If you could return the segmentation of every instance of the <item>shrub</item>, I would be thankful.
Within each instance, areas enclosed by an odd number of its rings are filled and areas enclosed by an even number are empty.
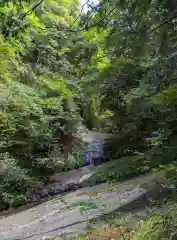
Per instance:
[[[142,223],[140,227],[138,229],[137,233],[133,236],[132,240],[150,240],[148,239],[155,240],[159,240],[163,239],[165,240],[172,239],[176,239],[177,236],[176,231],[176,220],[169,215],[165,215],[167,216],[154,216],[152,217],[148,220]]]
[[[86,147],[86,144],[85,144],[81,142],[79,143],[78,144],[74,146],[74,148],[72,152],[73,158],[73,162],[71,164],[73,169],[74,168],[78,168],[83,166],[84,164],[84,155]]]
[[[177,166],[174,162],[174,164],[170,164],[165,170],[165,177],[170,180],[170,182],[175,184],[176,186],[177,184]]]
[[[92,185],[108,181],[120,181],[125,180],[131,177],[140,175],[141,174],[149,171],[151,169],[150,168],[145,161],[143,157],[139,156],[132,156],[128,157],[124,157],[102,166],[100,166],[90,178],[83,183],[86,185]]]
[[[132,239],[133,240],[146,240],[150,239],[154,240],[158,240],[162,239],[163,220],[162,218],[157,216],[158,217],[153,217],[149,219],[149,220],[142,223],[139,230],[138,231]]]
[[[28,193],[34,182],[34,179],[29,176],[27,170],[20,168],[20,167],[17,163],[14,158],[13,158],[7,153],[2,153],[4,154],[0,154],[0,170],[1,168],[0,177],[0,195],[1,203],[5,204],[7,206],[15,206],[23,203],[26,202],[27,198],[26,197]]]

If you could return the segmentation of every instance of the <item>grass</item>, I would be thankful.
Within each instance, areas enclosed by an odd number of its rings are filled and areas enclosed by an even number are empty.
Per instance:
[[[160,239],[167,240],[172,239],[176,240],[177,238],[176,232],[177,214],[177,207],[176,203],[172,202],[168,202],[160,206],[156,205],[149,209],[148,208],[140,211],[135,211],[131,213],[126,214],[122,214],[118,213],[117,217],[106,219],[102,222],[98,221],[93,223],[89,227],[87,236],[83,237],[77,238],[77,240],[162,240]]]
[[[149,172],[151,169],[142,157],[136,156],[132,156],[128,157],[124,157],[118,160],[116,160],[98,167],[94,174],[88,179],[84,181],[83,185],[86,186],[90,186],[106,182],[114,182],[126,180],[130,178],[135,176],[139,176],[141,174]]]
[[[112,239],[119,240],[124,240],[127,234],[128,237],[128,230],[126,233],[126,229],[122,228],[112,227],[105,227],[103,228],[102,228],[98,230],[94,230],[86,237],[82,238],[78,238],[78,240],[114,240]]]
[[[102,165],[98,167],[92,176],[84,181],[82,184],[84,186],[91,186],[107,182],[118,182],[130,179],[130,178],[139,176],[146,173],[151,172],[156,172],[163,171],[168,179],[175,181],[176,179],[177,166],[172,163],[171,163],[164,165],[159,165],[159,162],[155,163],[157,162],[148,161],[142,156],[127,156],[121,158]]]

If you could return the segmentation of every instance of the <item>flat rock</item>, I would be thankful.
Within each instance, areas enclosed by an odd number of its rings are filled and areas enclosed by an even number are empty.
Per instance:
[[[63,234],[79,234],[86,233],[86,228],[88,220],[94,219],[103,215],[114,211],[120,207],[137,199],[146,194],[148,190],[139,187],[136,181],[132,180],[120,185],[120,184],[112,186],[108,184],[103,184],[96,186],[84,188],[61,197],[57,197],[54,199],[22,212],[0,219],[0,239],[3,240],[24,240],[22,239],[37,240],[44,239],[47,237],[56,237],[60,238]]]
[[[91,165],[89,166],[87,166],[77,169],[66,172],[58,173],[50,177],[49,182],[49,183],[43,186],[36,188],[34,188],[34,190],[29,198],[29,202],[36,201],[36,199],[41,199],[48,196],[53,196],[67,192],[76,190],[80,188],[82,182],[90,177],[94,174],[96,167]]]

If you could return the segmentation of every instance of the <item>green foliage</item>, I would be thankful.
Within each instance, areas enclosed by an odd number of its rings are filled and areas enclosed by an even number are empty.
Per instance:
[[[1,202],[7,206],[14,206],[22,204],[26,201],[34,180],[37,181],[40,177],[44,178],[53,172],[63,170],[65,164],[64,154],[62,151],[63,146],[62,139],[67,133],[67,131],[72,131],[80,120],[78,109],[75,99],[77,86],[74,86],[75,93],[71,84],[68,84],[76,78],[72,70],[72,64],[67,59],[67,53],[70,49],[73,39],[71,35],[65,31],[74,20],[78,11],[79,3],[76,1],[39,1],[36,6],[34,1],[21,1],[21,4],[12,4],[12,0],[7,4],[2,3],[0,9],[0,84],[1,88],[0,93],[0,148],[2,155],[1,163],[4,168],[2,168],[2,175],[0,178]],[[53,156],[54,147],[58,146],[58,152],[57,157]],[[77,165],[80,157],[76,156],[77,160],[73,167]],[[3,156],[7,151],[8,155]],[[68,48],[68,51],[63,50]]]
[[[165,177],[170,180],[171,183],[174,184],[175,187],[177,184],[177,176],[176,178],[177,172],[177,167],[175,161],[174,164],[170,164],[168,167],[168,168],[165,169]]]
[[[176,1],[107,1],[109,2],[101,1],[99,5],[91,11],[95,13],[90,17],[90,11],[83,19],[83,23],[88,27],[84,33],[85,38],[91,43],[97,45],[97,48],[91,57],[91,61],[81,80],[81,87],[85,94],[84,99],[89,99],[89,101],[85,101],[86,114],[84,116],[89,127],[108,131],[117,132],[117,137],[113,138],[109,143],[109,150],[113,157],[117,156],[119,157],[133,154],[139,152],[147,159],[151,167],[171,163],[177,160],[176,138],[177,134],[176,129],[176,77],[176,43],[174,39],[176,38],[176,16],[172,9],[177,8]],[[104,111],[110,111],[111,115],[107,120],[100,117]]]
[[[8,153],[4,153],[3,155],[1,152],[0,161],[0,169],[1,167],[0,176],[0,193],[1,191],[0,198],[0,203],[5,205],[7,207],[17,206],[22,204],[26,202],[28,200],[25,196],[28,192],[31,187],[34,183],[34,179],[33,178],[29,176],[28,172],[20,167],[15,159],[11,157]]]
[[[141,240],[139,239],[146,240],[150,239],[155,240],[162,239],[164,229],[163,228],[163,220],[162,218],[158,216],[156,217],[154,216],[146,222],[143,223],[140,229],[136,235],[131,239],[136,240]]]
[[[129,157],[125,157],[121,158],[103,166],[99,167],[91,177],[82,184],[87,185],[93,185],[98,184],[104,182],[110,181],[110,182],[126,180],[127,179],[148,172],[151,168],[142,156],[130,156]]]
[[[72,168],[70,169],[74,168],[78,168],[83,166],[84,164],[84,156],[87,145],[83,143],[77,143],[74,147],[72,151],[72,155],[73,159],[70,163],[71,166],[67,166],[70,167]]]
[[[133,240],[146,240],[150,239],[155,240],[166,239],[175,239],[176,237],[176,232],[175,228],[176,224],[175,216],[167,215],[169,216],[155,216],[151,217],[148,221],[143,222],[138,231],[132,239]]]
[[[176,68],[176,18],[174,10],[177,6],[176,1],[138,1],[101,1],[97,6],[88,8],[88,12],[79,12],[79,1],[49,0],[51,1],[20,1],[20,5],[15,1],[2,1],[0,8],[0,130],[1,137],[0,148],[2,153],[8,152],[24,175],[20,173],[21,179],[26,179],[26,176],[45,176],[67,165],[67,169],[80,166],[83,159],[83,148],[79,146],[70,151],[71,160],[64,163],[66,159],[64,138],[70,132],[74,133],[74,129],[82,120],[88,128],[94,128],[117,133],[117,137],[110,140],[110,153],[117,158],[139,152],[143,157],[144,164],[140,161],[118,161],[121,167],[114,169],[110,168],[110,172],[105,175],[100,173],[96,176],[94,182],[109,180],[123,179],[161,165],[176,161],[177,154],[176,142],[177,138],[176,125],[176,91],[177,87],[176,80],[177,75]],[[58,146],[58,154],[56,158],[52,155],[56,146]],[[26,194],[26,188],[20,191]],[[16,174],[12,168],[12,174]]]

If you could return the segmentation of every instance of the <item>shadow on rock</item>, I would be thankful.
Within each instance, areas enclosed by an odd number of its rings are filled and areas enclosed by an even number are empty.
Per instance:
[[[159,205],[157,206],[159,206],[165,203],[169,200],[175,200],[176,198],[176,191],[167,187],[164,187],[160,185],[155,185],[148,191],[144,194],[142,196],[138,197],[132,201],[119,207],[115,210],[109,213],[104,214],[98,218],[101,220],[103,220],[109,218],[114,218],[116,217],[118,213],[132,213],[136,211],[145,209],[147,207],[151,208],[151,207]]]

